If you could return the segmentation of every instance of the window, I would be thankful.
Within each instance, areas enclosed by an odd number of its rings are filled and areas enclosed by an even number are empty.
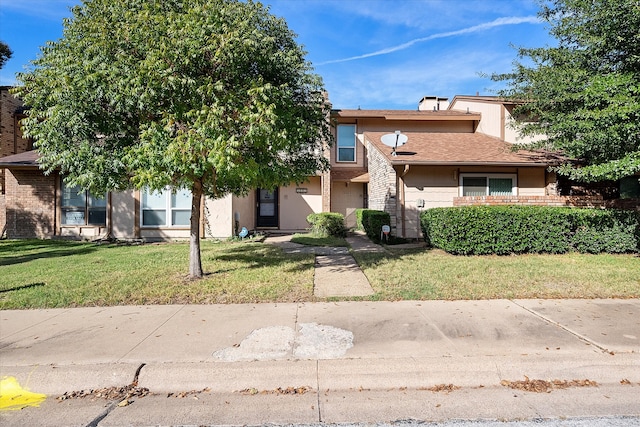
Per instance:
[[[93,195],[77,186],[68,186],[62,179],[61,188],[61,225],[106,225],[107,207],[106,195],[100,198]]]
[[[506,174],[493,174],[489,175],[477,174],[463,174],[461,177],[461,183],[460,194],[463,196],[507,196],[516,194],[516,175]]]
[[[164,191],[151,191],[148,189],[142,190],[142,200],[141,204],[142,214],[142,225],[150,227],[185,226],[190,226],[191,204],[191,194],[189,190],[182,190],[172,191],[168,188]]]
[[[337,125],[337,162],[355,162],[356,158],[355,154],[356,148],[356,138],[355,134],[356,130],[356,125]]]

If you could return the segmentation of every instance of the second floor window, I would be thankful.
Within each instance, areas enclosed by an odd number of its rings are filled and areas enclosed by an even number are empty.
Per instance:
[[[356,130],[356,125],[337,125],[337,162],[356,162],[356,138],[355,134]]]

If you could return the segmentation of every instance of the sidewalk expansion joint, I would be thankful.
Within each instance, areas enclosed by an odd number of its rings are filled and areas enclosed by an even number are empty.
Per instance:
[[[604,353],[613,354],[614,352],[599,344],[587,337],[550,318],[541,314],[536,311],[525,306],[520,304],[513,300],[508,300],[517,306],[532,314],[542,320],[548,323],[558,327],[572,335],[582,341],[599,349]]]
[[[319,361],[317,358],[316,363],[316,382],[317,400],[318,422],[322,423],[323,422],[322,418],[321,403],[320,380],[319,369]]]

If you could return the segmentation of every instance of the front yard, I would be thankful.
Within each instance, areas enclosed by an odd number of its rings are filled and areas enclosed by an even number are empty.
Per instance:
[[[202,281],[187,281],[188,257],[188,243],[174,243],[135,245],[99,245],[91,243],[33,240],[19,241],[0,241],[0,309],[10,309],[145,304],[196,304],[313,301],[314,255],[282,253],[279,248],[261,243],[202,242],[203,267],[207,275]],[[640,298],[640,258],[636,255],[542,255],[457,257],[437,250],[395,250],[393,255],[355,254],[376,292],[371,300],[430,299],[546,298]]]

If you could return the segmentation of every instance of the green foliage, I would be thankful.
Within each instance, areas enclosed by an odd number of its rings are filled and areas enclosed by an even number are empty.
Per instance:
[[[629,211],[582,209],[573,209],[570,213],[572,224],[572,247],[580,253],[628,253],[637,251],[640,247],[640,213]]]
[[[553,0],[542,4],[539,16],[550,25],[550,34],[558,40],[557,46],[518,49],[518,59],[511,73],[493,75],[491,80],[507,82],[508,86],[500,95],[523,103],[514,110],[515,117],[519,118],[517,125],[524,135],[545,135],[548,139],[537,145],[558,150],[580,161],[584,168],[568,163],[557,168],[557,172],[574,180],[589,181],[616,180],[640,171],[640,11],[637,0]]]
[[[190,271],[191,277],[203,277],[199,264],[199,214],[202,195],[219,198],[228,194],[243,195],[253,188],[271,188],[303,180],[329,166],[323,152],[324,144],[330,140],[328,122],[329,105],[324,98],[322,81],[305,59],[305,55],[285,21],[272,15],[260,2],[233,0],[86,0],[72,9],[73,17],[65,20],[62,39],[46,44],[30,71],[16,76],[22,85],[14,91],[30,107],[23,123],[25,135],[34,139],[45,174],[58,169],[70,185],[77,185],[94,193],[144,187],[162,191],[166,186],[190,189],[192,194],[191,237],[192,244]]]
[[[219,198],[229,193],[241,195],[256,187],[267,188],[301,181],[309,175],[326,168],[326,160],[322,155],[323,138],[328,132],[322,82],[304,58],[305,52],[295,43],[295,35],[282,19],[274,17],[259,3],[230,0],[157,1],[147,0],[90,0],[72,9],[73,17],[64,21],[63,38],[45,46],[31,71],[17,75],[23,86],[15,90],[31,108],[24,123],[26,134],[35,138],[43,166],[48,172],[60,168],[68,181],[99,194],[109,190],[147,186],[159,190],[168,185],[191,189],[196,180],[202,181],[204,194]]]
[[[383,225],[390,225],[390,215],[386,212],[368,209],[364,209],[361,214],[362,216],[362,224],[367,236],[375,242],[379,244]]]
[[[363,214],[365,210],[364,208],[359,208],[355,210],[356,222],[356,229],[359,230],[364,230],[363,219]]]
[[[565,253],[571,250],[590,253],[623,253],[634,252],[638,250],[640,216],[637,212],[625,211],[525,206],[474,206],[455,208],[435,208],[424,211],[421,216],[421,226],[428,245],[442,249],[450,253],[465,255],[540,253]]]
[[[346,229],[344,223],[344,215],[339,213],[325,212],[320,213],[314,213],[307,216],[307,221],[311,226],[312,233],[318,236],[323,236],[346,237]]]
[[[2,69],[5,63],[11,58],[13,53],[9,46],[4,42],[0,41],[0,69]]]

